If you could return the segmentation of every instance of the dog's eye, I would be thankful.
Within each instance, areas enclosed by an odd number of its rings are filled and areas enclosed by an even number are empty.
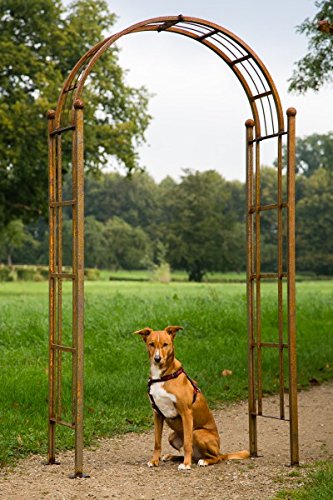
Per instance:
[[[150,348],[151,347],[154,347],[155,346],[153,342],[149,343]]]
[[[163,346],[163,347],[167,347],[169,344],[168,343],[164,343]]]

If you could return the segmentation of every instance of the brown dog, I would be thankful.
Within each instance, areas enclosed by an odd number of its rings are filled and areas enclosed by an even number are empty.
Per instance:
[[[229,454],[220,455],[220,439],[214,418],[207,404],[206,400],[194,381],[186,374],[181,365],[174,355],[174,339],[177,331],[184,329],[179,326],[168,326],[162,331],[154,331],[148,327],[133,333],[140,335],[146,343],[150,361],[150,378],[148,384],[148,392],[154,412],[155,444],[152,460],[148,464],[149,468],[159,466],[161,451],[162,434],[164,419],[173,431],[168,438],[170,443],[177,451],[184,447],[184,457],[169,455],[165,456],[162,460],[184,461],[179,466],[179,470],[191,469],[192,458],[201,466],[211,465],[224,460],[249,458],[249,452],[245,451]]]

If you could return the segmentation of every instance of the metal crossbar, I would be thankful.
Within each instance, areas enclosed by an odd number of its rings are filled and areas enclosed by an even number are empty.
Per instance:
[[[290,419],[285,418],[280,416],[280,417],[275,416],[267,415],[260,413],[252,413],[251,415],[254,417],[260,417],[265,418],[278,420],[283,421],[290,422]]]
[[[60,201],[53,201],[49,203],[49,205],[51,208],[58,207],[72,206],[75,205],[76,201],[77,200],[64,200]]]
[[[54,424],[59,424],[66,427],[73,429],[75,429],[75,423],[70,423],[65,421],[61,419],[54,418],[50,418],[50,422],[52,422]]]
[[[50,136],[58,135],[63,133],[67,131],[74,130],[75,130],[75,126],[74,125],[70,125],[68,126],[60,127],[56,129],[52,130],[52,132],[50,132]]]
[[[251,206],[249,210],[249,214],[254,214],[252,213],[258,212],[272,210],[276,209],[287,208],[288,206],[289,205],[285,202],[278,202],[280,203],[266,205],[256,206]]]
[[[250,281],[251,280],[271,279],[277,279],[281,280],[283,278],[287,278],[288,276],[289,275],[285,272],[280,272],[282,273],[258,273],[260,274],[254,273],[249,276]]]
[[[264,97],[266,97],[272,94],[272,91],[267,91],[262,93],[261,93],[251,97],[250,99],[254,101],[254,100],[261,99]]]
[[[248,54],[244,56],[234,60],[229,63],[230,66],[234,66],[235,65],[243,62],[251,58],[252,57],[251,54]]]
[[[218,33],[219,31],[216,29],[213,30],[198,37],[197,38],[198,41],[201,41],[214,35]]]
[[[66,352],[75,352],[75,348],[68,346],[61,345],[52,343],[51,346],[52,349],[60,350]]]

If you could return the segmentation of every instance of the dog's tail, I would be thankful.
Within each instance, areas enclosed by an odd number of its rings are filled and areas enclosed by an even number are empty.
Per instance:
[[[242,450],[242,451],[226,454],[222,454],[219,456],[220,460],[220,461],[227,460],[239,460],[246,459],[250,457],[250,454],[248,450]]]

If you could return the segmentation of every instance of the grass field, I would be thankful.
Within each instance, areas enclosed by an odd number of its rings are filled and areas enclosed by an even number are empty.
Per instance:
[[[314,465],[308,477],[306,479],[303,487],[293,490],[284,490],[276,495],[276,500],[331,500],[333,496],[333,462],[319,462]]]
[[[146,394],[146,384],[148,373],[147,355],[142,340],[130,334],[135,330],[147,326],[157,329],[170,324],[180,324],[186,329],[179,333],[176,340],[177,353],[189,374],[196,379],[212,405],[247,397],[246,293],[244,284],[202,284],[174,283],[168,284],[113,282],[86,282],[85,437],[88,444],[95,436],[110,435],[121,432],[141,430],[151,425],[151,411]],[[3,464],[32,452],[46,453],[47,433],[48,298],[47,283],[0,283],[0,462]],[[306,282],[297,284],[297,309],[299,386],[307,386],[310,380],[321,381],[333,377],[333,344],[332,340],[333,306],[333,282]],[[263,340],[277,341],[277,285],[270,283],[263,285],[262,306]],[[278,351],[265,350],[263,358],[265,392],[276,392],[278,388]],[[64,377],[63,382],[63,418],[70,420],[70,376],[71,354],[66,352],[63,356]],[[66,284],[64,295],[64,343],[69,342],[71,310],[71,284]],[[60,428],[57,442],[62,449],[73,446],[73,432],[65,428]],[[232,376],[221,377],[222,369],[232,370]]]

